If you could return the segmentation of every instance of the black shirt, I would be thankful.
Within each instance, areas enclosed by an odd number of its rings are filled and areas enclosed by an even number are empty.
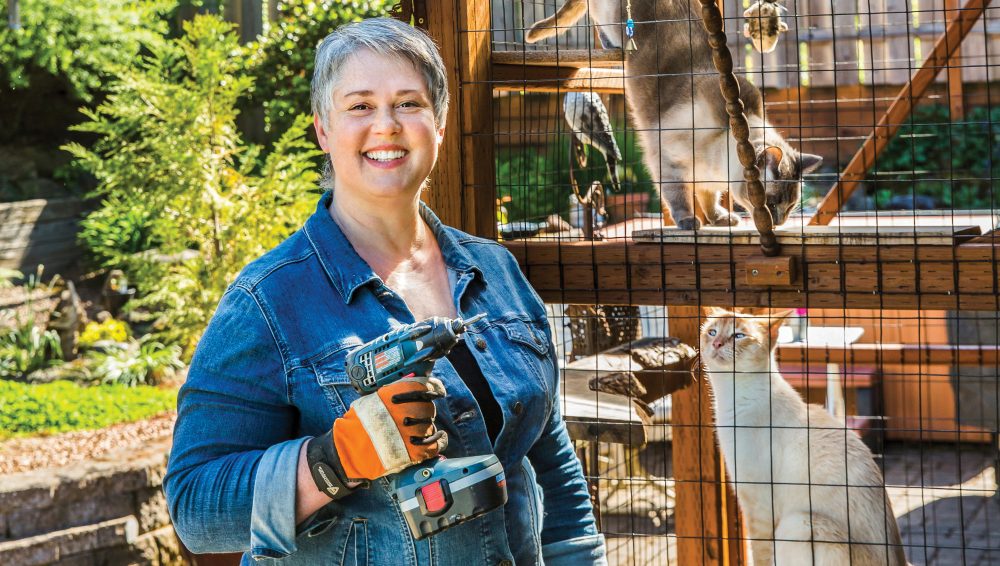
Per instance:
[[[465,340],[460,340],[447,357],[474,397],[480,408],[481,413],[484,420],[491,443],[495,444],[496,439],[502,427],[503,420],[501,410],[477,362],[469,350]]]

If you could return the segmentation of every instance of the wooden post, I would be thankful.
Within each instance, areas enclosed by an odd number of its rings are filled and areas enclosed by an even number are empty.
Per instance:
[[[948,87],[950,114],[950,121],[954,122],[960,120],[964,117],[963,89],[963,71],[961,63],[961,49],[957,47],[948,62]],[[958,0],[945,0],[945,4],[947,19],[952,19],[959,7]]]
[[[485,1],[470,2],[440,2],[427,12],[427,31],[439,46],[449,72],[448,85],[451,98],[444,137],[436,167],[431,176],[430,189],[422,196],[444,223],[485,238],[496,239],[495,186],[493,136],[492,91],[488,81],[491,61],[490,3]]]
[[[8,0],[7,4],[8,6],[8,23],[9,29],[14,30],[20,29],[21,25],[19,10],[19,0]]]
[[[268,0],[267,4],[268,20],[272,24],[278,21],[279,17],[278,4],[278,0]]]
[[[673,442],[673,467],[675,479],[676,504],[675,513],[678,544],[677,564],[723,566],[740,563],[747,555],[742,549],[736,500],[725,484],[723,462],[717,447],[708,382],[699,372],[695,383],[674,393],[672,398]],[[688,345],[697,345],[699,341],[699,327],[702,311],[699,307],[668,307],[669,333]]]
[[[809,221],[809,225],[828,225],[840,210],[843,204],[863,181],[867,172],[910,113],[914,102],[920,99],[934,80],[940,70],[944,68],[966,36],[983,13],[990,0],[968,0],[962,9],[950,20],[944,33],[937,40],[931,53],[913,78],[903,87],[866,140],[841,174],[840,182],[835,183],[818,207],[817,211]]]

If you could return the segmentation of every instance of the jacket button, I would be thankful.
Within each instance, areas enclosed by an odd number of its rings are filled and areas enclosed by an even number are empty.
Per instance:
[[[482,351],[486,350],[487,346],[486,341],[481,337],[477,337],[475,341],[475,347],[481,351]]]
[[[523,411],[523,405],[520,401],[516,401],[513,405],[512,408],[513,415],[520,416]]]

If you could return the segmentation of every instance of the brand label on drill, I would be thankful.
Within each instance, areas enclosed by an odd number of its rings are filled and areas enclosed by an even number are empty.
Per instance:
[[[377,353],[374,358],[374,364],[376,372],[378,372],[397,363],[401,360],[401,355],[398,347],[394,347],[387,350]]]

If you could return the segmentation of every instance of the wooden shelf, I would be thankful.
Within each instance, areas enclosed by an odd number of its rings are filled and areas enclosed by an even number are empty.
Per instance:
[[[784,247],[781,255],[795,257],[802,275],[792,286],[760,287],[747,284],[747,263],[762,258],[759,246],[740,244],[679,243],[641,244],[626,239],[598,242],[516,241],[503,243],[517,259],[530,282],[545,301],[554,303],[769,307],[982,310],[1000,310],[1000,297],[996,290],[1000,282],[1000,247],[989,244],[966,244],[957,246],[867,245],[843,245],[821,244]]]
[[[492,64],[543,67],[601,68],[623,69],[624,53],[619,49],[597,49],[593,50],[581,49],[569,49],[554,51],[498,51],[492,53]]]
[[[781,245],[817,245],[821,244],[844,245],[904,245],[951,246],[981,236],[980,226],[837,226],[783,226],[775,228],[774,232]],[[682,230],[672,227],[637,230],[631,234],[636,242],[735,244],[760,244],[760,238],[756,228],[748,226],[728,227],[717,227],[709,226],[696,230]]]
[[[624,94],[624,73],[622,67],[622,55],[620,50],[601,50],[590,52],[583,50],[564,50],[557,52],[494,52],[492,56],[491,87],[497,91],[556,92],[585,91],[612,94]]]

